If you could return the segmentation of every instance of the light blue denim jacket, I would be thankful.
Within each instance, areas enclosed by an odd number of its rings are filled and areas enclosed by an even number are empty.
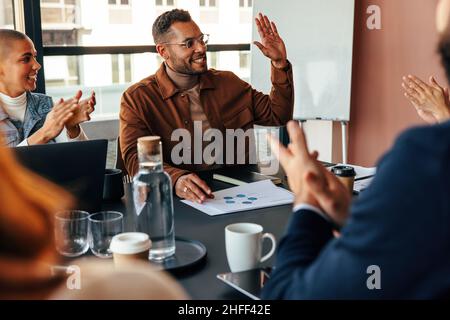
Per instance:
[[[53,101],[50,97],[43,94],[27,92],[27,105],[23,123],[19,121],[15,121],[9,118],[9,117],[1,107],[0,110],[0,131],[3,136],[3,146],[14,147],[30,136],[42,127],[47,115],[51,110],[53,106]]]

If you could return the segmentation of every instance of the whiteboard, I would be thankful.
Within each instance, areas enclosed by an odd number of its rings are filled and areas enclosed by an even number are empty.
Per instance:
[[[283,39],[287,48],[288,58],[293,67],[295,98],[294,119],[303,120],[317,119],[343,121],[348,121],[350,117],[350,107],[354,17],[354,0],[254,0],[253,12],[255,17],[260,11],[276,23],[280,35]],[[254,88],[263,92],[270,92],[271,87],[269,61],[256,46],[252,45],[251,83]],[[260,37],[254,24],[253,33],[253,40],[259,41]]]

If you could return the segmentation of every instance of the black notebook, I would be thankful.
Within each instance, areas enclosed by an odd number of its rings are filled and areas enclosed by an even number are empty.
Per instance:
[[[261,181],[266,180],[271,180],[275,184],[281,184],[282,180],[279,178],[274,176],[264,175],[260,173],[252,171],[227,168],[228,169],[217,170],[213,175],[213,179],[235,185],[243,185],[249,183]]]

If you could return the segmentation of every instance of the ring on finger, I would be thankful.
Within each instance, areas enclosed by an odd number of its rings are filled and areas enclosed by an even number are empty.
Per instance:
[[[187,185],[185,188],[184,186],[183,192],[186,193],[187,193],[188,189]]]

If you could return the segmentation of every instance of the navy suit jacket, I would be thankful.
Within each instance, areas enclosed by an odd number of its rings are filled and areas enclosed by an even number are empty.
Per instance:
[[[450,291],[450,121],[440,125],[416,128],[407,131],[398,138],[393,148],[383,157],[378,166],[377,174],[369,188],[362,192],[351,208],[350,216],[339,238],[333,238],[331,224],[313,211],[303,210],[293,213],[287,232],[279,244],[276,267],[263,290],[263,299],[421,299],[446,297]],[[378,284],[381,289],[372,289],[374,284]]]

